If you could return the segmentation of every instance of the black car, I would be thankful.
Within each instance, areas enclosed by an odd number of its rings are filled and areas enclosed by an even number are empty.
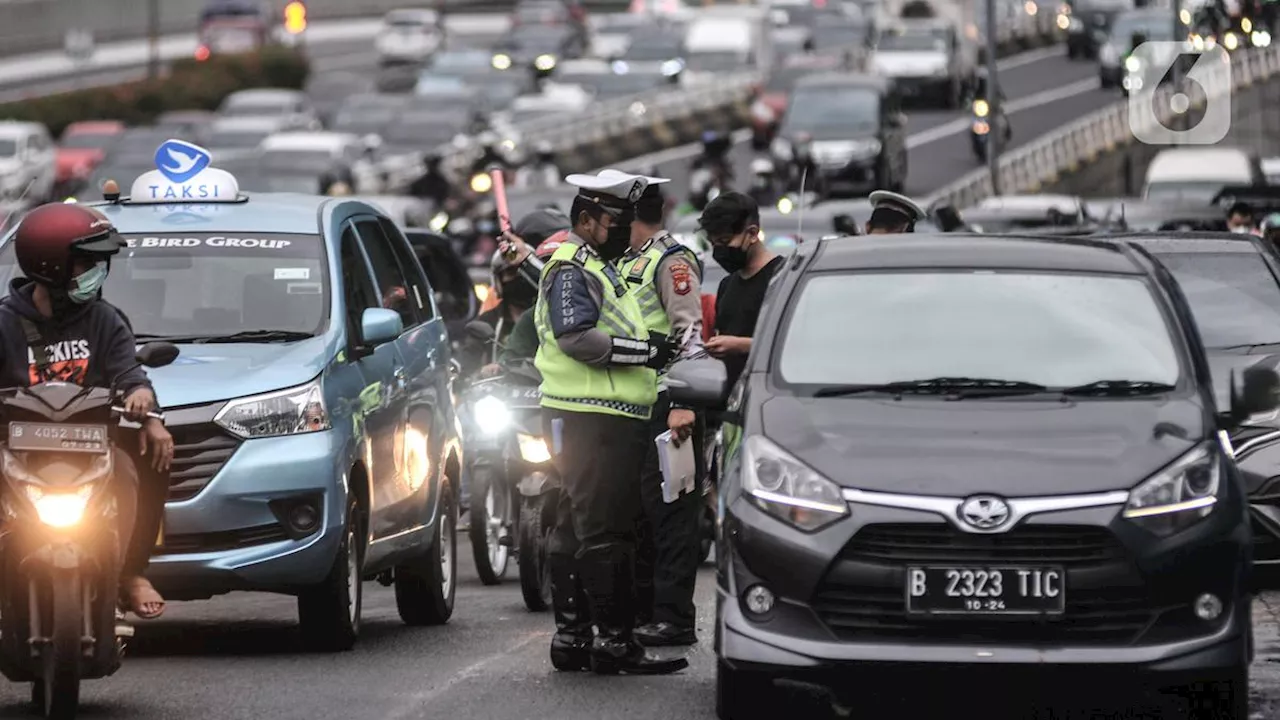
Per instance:
[[[741,380],[726,394],[717,360],[682,361],[667,376],[673,399],[707,404],[729,396],[721,446],[716,641],[718,714],[722,720],[757,717],[781,680],[823,687],[844,707],[860,707],[895,689],[872,679],[899,673],[907,683],[979,675],[989,683],[966,686],[1005,693],[1014,676],[1123,692],[1139,686],[1185,690],[1210,718],[1246,719],[1252,638],[1249,584],[1251,541],[1240,474],[1220,433],[1275,408],[1276,371],[1255,366],[1239,373],[1229,408],[1216,399],[1207,357],[1187,300],[1165,268],[1134,244],[1100,240],[914,234],[804,242],[772,283]]]
[[[1171,271],[1186,296],[1207,349],[1220,403],[1228,399],[1230,378],[1251,366],[1274,368],[1280,366],[1280,264],[1261,238],[1250,235],[1215,233],[1132,238],[1127,240],[1143,246]],[[1280,588],[1280,419],[1274,411],[1252,416],[1231,431],[1230,437],[1248,492],[1255,547],[1254,554],[1258,588]]]
[[[1072,13],[1068,16],[1067,39],[1067,54],[1070,59],[1083,58],[1091,59],[1096,58],[1100,47],[1107,39],[1113,22],[1118,14],[1135,9],[1134,0],[1075,0],[1070,3]]]
[[[814,174],[807,178],[806,189],[818,188],[825,197],[846,197],[877,188],[900,190],[905,186],[908,166],[905,131],[906,118],[901,109],[901,99],[892,81],[880,77],[842,72],[816,74],[799,78],[788,97],[787,107],[779,126],[772,150],[776,168],[796,168],[797,145],[806,148]],[[799,178],[798,168],[792,174]]]

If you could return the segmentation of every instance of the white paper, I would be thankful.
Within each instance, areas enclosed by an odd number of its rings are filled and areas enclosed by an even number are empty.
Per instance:
[[[662,486],[664,502],[671,503],[678,499],[683,492],[694,492],[697,486],[696,477],[696,462],[693,449],[692,439],[688,439],[678,447],[673,444],[671,431],[667,431],[656,437],[654,441],[657,447],[659,463],[663,477]]]
[[[274,268],[274,280],[309,280],[309,268]]]

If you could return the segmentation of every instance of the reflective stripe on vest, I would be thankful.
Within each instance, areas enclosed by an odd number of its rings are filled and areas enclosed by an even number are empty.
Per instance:
[[[543,378],[540,388],[542,406],[572,411],[597,412],[647,420],[657,396],[657,373],[646,367],[592,367],[570,357],[560,349],[549,319],[549,308],[541,293],[534,309],[539,342],[535,363]],[[567,264],[578,266],[601,282],[604,289],[597,328],[613,337],[647,339],[648,335],[638,304],[616,271],[585,246],[566,243],[555,250],[543,269],[543,284],[554,269]]]

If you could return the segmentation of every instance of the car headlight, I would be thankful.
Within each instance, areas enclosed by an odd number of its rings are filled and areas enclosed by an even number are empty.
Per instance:
[[[1239,44],[1239,38],[1233,33],[1227,33],[1223,39],[1223,45],[1228,50],[1236,50]]]
[[[554,69],[557,63],[556,58],[549,54],[543,54],[534,59],[534,66],[536,70],[545,72]]]
[[[512,64],[512,60],[510,56],[502,53],[500,53],[493,56],[491,63],[494,68],[498,70],[506,70],[510,68]]]
[[[1197,447],[1133,489],[1123,513],[1125,518],[1157,535],[1167,536],[1184,529],[1208,516],[1216,504],[1221,483],[1222,465],[1214,450],[1215,444],[1211,443]]]
[[[1138,58],[1131,56],[1125,59],[1124,64],[1126,71],[1133,73],[1137,72],[1141,69],[1142,63]]]
[[[69,528],[79,524],[83,518],[89,502],[93,495],[95,488],[93,484],[80,485],[73,490],[54,491],[48,488],[30,484],[22,484],[27,499],[35,508],[41,521],[48,526],[58,528]]]
[[[769,514],[802,530],[812,532],[829,525],[849,515],[848,503],[844,500],[839,486],[815,472],[770,441],[758,435],[747,439],[743,446],[743,465],[742,482],[744,491],[753,503]]]
[[[233,400],[227,403],[214,418],[215,423],[237,436],[248,439],[299,434],[328,430],[331,426],[320,385],[318,380],[299,387]]]
[[[669,77],[675,76],[681,73],[685,68],[685,62],[679,58],[675,58],[664,61],[661,66],[660,70],[663,75]]]
[[[788,161],[792,158],[792,147],[789,141],[782,137],[775,137],[770,146],[770,153],[781,160]]]
[[[526,463],[539,464],[550,461],[551,455],[545,440],[541,437],[520,433],[517,436],[521,456]]]
[[[474,421],[479,429],[488,434],[495,434],[509,427],[512,421],[512,417],[510,411],[504,402],[498,398],[490,395],[477,400],[473,408]]]

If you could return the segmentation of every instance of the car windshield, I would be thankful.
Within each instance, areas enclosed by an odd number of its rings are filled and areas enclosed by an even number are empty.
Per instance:
[[[423,74],[418,78],[415,88],[415,93],[421,95],[436,93],[453,93],[465,91],[468,85],[461,77],[450,75]]]
[[[775,68],[771,73],[765,87],[765,91],[782,93],[789,92],[800,78],[819,72],[831,70],[831,67],[823,68],[806,65],[788,66]]]
[[[888,52],[945,52],[947,48],[946,40],[931,33],[910,32],[912,33],[886,33],[881,36],[877,45],[878,50]]]
[[[419,116],[410,116],[386,128],[382,134],[384,140],[394,145],[412,145],[421,144],[425,150],[427,146],[441,144],[451,140],[464,129],[464,124],[440,122],[438,118],[435,122],[422,122],[415,119]]]
[[[1127,380],[1176,385],[1180,376],[1179,357],[1163,315],[1145,281],[1134,277],[1082,274],[986,271],[925,271],[846,272],[815,275],[804,284],[794,304],[776,356],[776,369],[784,383],[822,387],[886,383],[945,377],[985,378],[1032,383],[1052,388],[1074,387],[1104,380]]]
[[[743,53],[728,51],[723,52],[704,52],[694,53],[688,56],[686,63],[688,69],[701,72],[731,72],[743,70],[747,65]]]
[[[849,48],[860,45],[864,42],[867,27],[858,25],[824,24],[814,29],[812,36],[813,43],[817,49]]]
[[[671,59],[681,56],[682,48],[680,39],[675,37],[651,36],[634,38],[623,55],[621,59],[636,61],[662,61]]]
[[[10,139],[0,139],[0,157],[11,157],[17,154],[17,141]]]
[[[451,53],[447,52],[437,55],[430,65],[432,72],[440,74],[447,74],[485,72],[491,70],[491,55],[484,52],[465,52]]]
[[[880,113],[880,95],[875,89],[851,87],[813,86],[797,88],[791,93],[784,125],[787,132],[809,128],[829,128],[836,127],[855,132],[865,132],[878,128]]]
[[[258,146],[271,133],[264,131],[234,131],[222,130],[211,133],[208,143],[211,148],[249,149]]]
[[[313,335],[323,331],[328,313],[328,276],[322,239],[317,235],[275,234],[266,233],[233,235],[191,232],[162,235],[125,234],[129,247],[113,258],[102,296],[126,315],[140,340],[150,336],[180,337],[220,335],[259,330],[281,331]],[[0,250],[0,292],[8,293],[10,280],[21,275],[14,258],[12,242]]]
[[[1145,199],[1158,202],[1193,203],[1207,205],[1211,204],[1226,184],[1222,182],[1190,181],[1181,182],[1157,182],[1148,184],[1145,193]]]
[[[1261,256],[1253,253],[1156,252],[1157,258],[1172,272],[1186,296],[1206,347],[1219,348],[1232,346],[1280,344],[1280,285]]]
[[[117,133],[75,133],[65,138],[59,143],[60,147],[74,149],[104,149],[114,144],[121,136]]]
[[[394,110],[381,108],[369,109],[362,109],[352,108],[338,112],[333,124],[333,130],[361,135],[372,132],[379,132],[396,119],[398,113]]]
[[[225,117],[250,117],[284,115],[292,111],[293,101],[277,99],[253,98],[232,102],[219,113]]]
[[[336,162],[333,154],[326,150],[290,149],[274,149],[261,153],[259,160],[262,169],[268,171],[305,171],[324,172],[331,169]]]

